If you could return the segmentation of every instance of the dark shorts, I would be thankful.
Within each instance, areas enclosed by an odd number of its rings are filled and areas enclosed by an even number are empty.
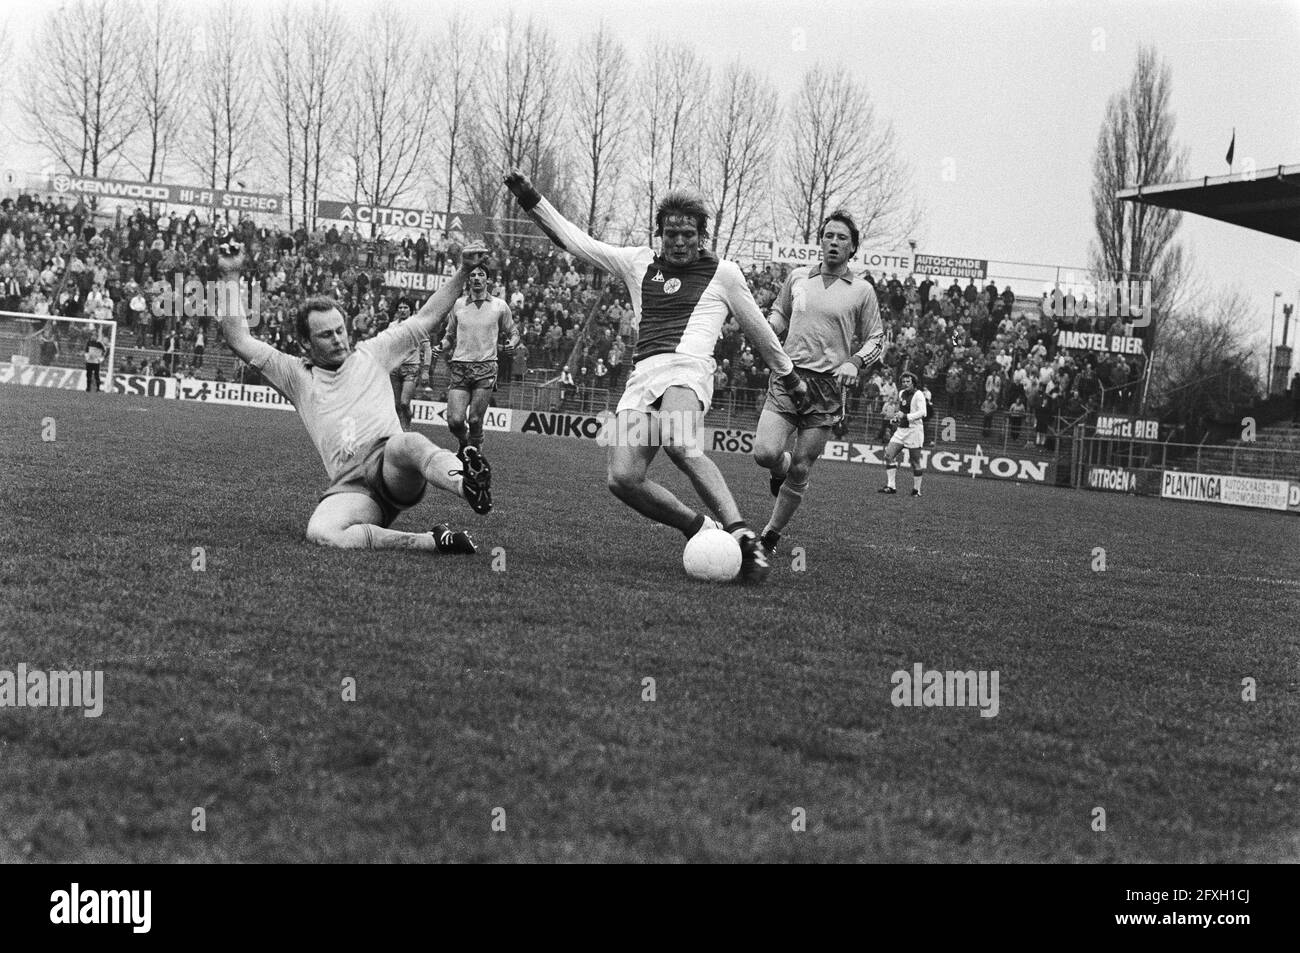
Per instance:
[[[465,390],[472,392],[478,389],[494,389],[498,372],[498,363],[494,361],[468,362],[454,362],[450,362],[450,376],[449,389]]]
[[[768,393],[764,410],[772,410],[800,430],[833,426],[843,415],[843,399],[841,386],[832,374],[796,368],[796,373],[808,386],[812,401],[808,410],[800,414],[778,375],[774,373],[770,377]]]
[[[393,376],[402,381],[419,381],[420,363],[405,363],[400,365],[397,371]]]
[[[322,495],[321,499],[340,493],[357,493],[367,495],[379,505],[382,515],[378,525],[388,529],[402,511],[418,504],[423,498],[426,487],[423,486],[415,499],[406,501],[396,499],[382,478],[382,465],[385,446],[389,438],[385,437],[378,441],[365,458],[360,475],[332,485]]]

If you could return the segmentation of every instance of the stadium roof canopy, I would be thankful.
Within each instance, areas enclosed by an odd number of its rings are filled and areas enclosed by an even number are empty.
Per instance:
[[[1157,185],[1146,185],[1117,192],[1118,199],[1189,212],[1300,242],[1300,165],[1291,165],[1245,173]]]

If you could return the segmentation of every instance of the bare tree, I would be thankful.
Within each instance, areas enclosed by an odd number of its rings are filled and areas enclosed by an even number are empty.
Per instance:
[[[715,85],[716,91],[709,103],[702,145],[702,163],[697,177],[713,208],[712,247],[728,257],[734,242],[747,231],[767,189],[771,160],[769,145],[772,129],[780,127],[778,95],[773,85],[737,60],[732,62]]]
[[[648,45],[642,62],[640,83],[641,99],[637,113],[637,145],[641,157],[641,193],[645,204],[647,237],[652,236],[654,211],[658,195],[678,184],[682,159],[699,145],[697,134],[698,121],[708,88],[708,68],[694,50],[676,41],[657,39]]]
[[[251,20],[244,8],[231,4],[222,4],[211,8],[198,37],[199,53],[199,77],[195,91],[196,107],[187,156],[209,187],[228,189],[255,164],[258,121],[257,111],[259,92],[256,69],[255,50],[247,38],[254,32]]]
[[[1174,241],[1182,214],[1173,210],[1118,200],[1116,192],[1127,187],[1176,181],[1185,177],[1186,152],[1174,141],[1174,118],[1170,109],[1171,75],[1153,47],[1142,46],[1127,88],[1111,96],[1094,155],[1092,196],[1096,237],[1091,250],[1091,265],[1100,276],[1114,282],[1145,279],[1152,281],[1151,299],[1154,312],[1162,317],[1180,308],[1183,300],[1180,291],[1186,279],[1187,264],[1181,245]]]
[[[25,71],[22,105],[41,146],[50,151],[56,160],[72,174],[97,176],[111,173],[137,126],[139,99],[132,94],[137,75],[135,65],[140,55],[131,7],[108,0],[76,0],[46,13],[32,45],[30,66]]]
[[[786,168],[789,184],[784,193],[784,205],[795,223],[795,233],[804,242],[813,241],[819,223],[835,208],[847,208],[857,216],[863,243],[880,236],[901,237],[914,227],[919,217],[911,192],[908,174],[898,155],[891,124],[878,118],[868,91],[842,66],[827,69],[819,65],[809,68],[792,100],[791,111],[800,121],[790,126]]]
[[[436,107],[428,85],[441,77],[428,75],[424,42],[414,23],[389,0],[372,11],[358,58],[353,94],[350,157],[353,164],[357,192],[371,205],[394,205],[425,178],[426,150],[433,138]]]
[[[497,158],[495,164],[498,172],[511,167],[520,167],[548,196],[556,193],[555,183],[550,181],[543,166],[543,156],[556,150],[562,130],[559,106],[562,90],[562,62],[557,43],[548,29],[532,16],[522,22],[511,12],[490,31],[482,77],[482,132]]]
[[[1228,417],[1235,408],[1251,404],[1261,393],[1249,342],[1252,308],[1248,297],[1234,289],[1198,299],[1209,303],[1170,314],[1162,324],[1160,350],[1151,356],[1149,401],[1161,416],[1185,427],[1182,439],[1198,441],[1211,423]]]
[[[274,13],[266,33],[268,73],[265,81],[274,106],[268,118],[276,133],[269,137],[278,159],[284,163],[284,181],[289,194],[290,224],[292,228],[294,200],[305,226],[315,228],[317,202],[324,182],[335,175],[342,154],[335,147],[350,122],[347,91],[352,80],[348,31],[336,7],[328,0],[314,0],[308,5],[282,4]]]
[[[627,51],[603,22],[598,29],[581,40],[572,70],[571,86],[573,93],[572,121],[583,159],[580,181],[581,193],[585,198],[586,225],[589,235],[603,236],[605,220],[612,215],[620,168],[630,126]]]
[[[438,122],[438,135],[435,140],[445,173],[445,213],[452,214],[458,177],[458,164],[463,158],[465,133],[476,104],[475,82],[483,52],[483,40],[470,29],[463,12],[458,10],[447,23],[440,44],[439,55],[430,61],[436,64],[436,74],[430,78],[430,88],[434,93]]]
[[[145,180],[151,182],[162,175],[170,147],[177,141],[187,114],[191,95],[190,38],[184,28],[179,8],[172,0],[148,0],[140,9],[140,31],[141,53],[135,64],[136,95],[141,123],[140,132],[143,143],[126,159]]]

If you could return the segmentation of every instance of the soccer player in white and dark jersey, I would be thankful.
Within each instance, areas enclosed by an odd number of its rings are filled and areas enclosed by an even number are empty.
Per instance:
[[[757,536],[746,524],[722,475],[701,447],[701,423],[712,401],[715,346],[728,313],[734,316],[760,356],[785,384],[800,410],[807,399],[807,387],[794,372],[793,364],[759,310],[738,266],[706,250],[708,213],[700,199],[683,192],[669,192],[656,209],[656,233],[662,237],[659,254],[649,247],[617,247],[596,240],[562,217],[517,170],[506,177],[506,184],[525,210],[557,245],[625,282],[639,330],[632,370],[617,408],[616,438],[608,444],[607,486],[619,499],[646,517],[675,528],[689,538],[706,525],[706,517],[685,504],[666,488],[646,476],[657,449],[655,434],[673,463],[682,470],[724,529],[738,539],[742,552],[741,580],[761,582],[771,569]]]
[[[449,354],[450,379],[447,402],[448,427],[457,438],[462,457],[468,445],[481,450],[483,439],[483,420],[495,389],[498,371],[498,345],[502,335],[509,336],[504,348],[513,348],[518,344],[520,336],[508,304],[502,299],[488,294],[488,284],[491,276],[486,265],[480,263],[468,272],[468,293],[457,300],[452,310],[440,348]]]
[[[466,273],[486,250],[485,246],[466,247],[463,267],[414,316],[351,349],[342,311],[332,298],[310,298],[296,311],[295,326],[305,352],[301,359],[287,355],[250,336],[238,294],[226,294],[222,324],[227,343],[238,356],[256,368],[293,403],[326,468],[330,483],[309,521],[305,535],[314,543],[345,548],[387,549],[406,548],[443,552],[473,553],[476,547],[468,535],[440,524],[428,533],[399,532],[388,528],[400,512],[419,503],[428,484],[463,498],[480,515],[491,511],[490,466],[478,456],[462,461],[420,433],[403,431],[395,408],[389,376],[445,317],[463,288]],[[224,254],[218,261],[224,279],[238,281],[243,254]]]
[[[887,445],[884,456],[887,484],[877,492],[888,494],[896,493],[896,473],[899,458],[904,448],[908,450],[913,472],[913,485],[912,496],[920,497],[924,469],[921,460],[921,453],[924,442],[924,428],[928,405],[924,393],[917,385],[917,378],[913,372],[906,371],[899,377],[899,408],[892,421],[896,428]]]
[[[844,416],[843,388],[856,380],[860,371],[880,359],[885,335],[873,286],[850,271],[849,262],[859,246],[859,230],[851,214],[839,209],[822,221],[818,235],[822,248],[822,263],[795,268],[784,283],[768,318],[777,334],[785,334],[784,348],[794,363],[797,375],[807,384],[813,402],[801,413],[790,399],[781,380],[773,374],[757,430],[754,453],[756,462],[770,472],[769,484],[776,501],[761,540],[770,558],[774,553],[781,534],[804,498],[812,465],[821,456],[833,425]],[[862,342],[858,352],[852,352],[853,340]]]
[[[411,403],[425,367],[430,363],[431,348],[427,339],[404,356],[398,368],[389,375],[393,388],[396,408],[403,430],[410,430],[412,416]],[[411,301],[404,297],[397,302],[394,319],[390,326],[399,325],[410,318],[413,311]]]

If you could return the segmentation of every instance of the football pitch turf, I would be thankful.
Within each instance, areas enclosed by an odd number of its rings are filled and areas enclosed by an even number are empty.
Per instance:
[[[497,508],[486,520],[434,489],[394,527],[421,530],[445,518],[474,532],[477,557],[325,550],[304,542],[303,531],[325,473],[295,413],[7,386],[1,388],[0,668],[103,670],[103,715],[53,708],[0,708],[0,861],[992,861],[1199,862],[1300,860],[1300,520],[1271,513],[944,476],[927,476],[924,495],[877,496],[880,469],[823,461],[764,587],[710,586],[683,575],[680,534],[642,520],[607,493],[601,450],[589,441],[488,433]],[[983,718],[978,707],[895,707],[892,674],[921,668],[999,673],[997,715]],[[749,520],[760,529],[771,505],[766,476],[746,455],[714,454]],[[692,502],[686,481],[662,458],[651,473]],[[805,571],[792,571],[793,547],[804,548]],[[55,440],[42,441],[43,419],[54,418]],[[1243,700],[1245,678],[1255,679],[1256,701]],[[445,446],[447,430],[423,430]]]

